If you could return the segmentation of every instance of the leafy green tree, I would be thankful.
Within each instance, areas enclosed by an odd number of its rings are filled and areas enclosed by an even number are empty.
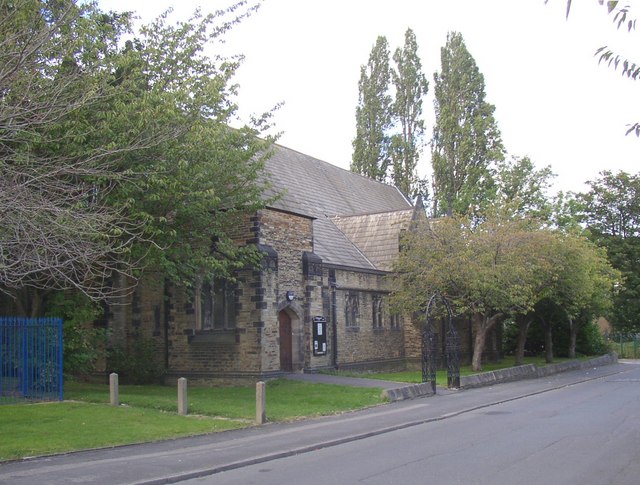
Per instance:
[[[107,342],[107,329],[94,326],[93,322],[100,317],[103,311],[99,303],[91,300],[80,292],[74,291],[60,292],[51,293],[47,299],[45,312],[46,316],[63,318],[63,332],[64,372],[68,375],[90,374],[96,370],[96,364],[99,359],[104,356],[104,352]]]
[[[560,191],[553,196],[551,203],[552,208],[551,213],[551,225],[559,230],[563,232],[579,232],[583,230],[581,223],[581,211],[582,205],[575,193]]]
[[[493,200],[494,185],[493,176],[494,164],[504,158],[500,133],[493,115],[495,107],[486,101],[484,78],[459,33],[452,32],[447,35],[447,42],[441,50],[441,71],[434,74],[435,110],[436,118],[432,142],[433,189],[434,215],[473,214],[489,200]]]
[[[371,52],[366,66],[361,66],[359,85],[359,100],[356,109],[356,135],[353,141],[353,151],[351,167],[351,171],[358,173],[379,181],[384,181],[386,177],[391,158],[389,130],[392,126],[391,111],[392,100],[389,93],[390,75],[389,61],[390,57],[388,43],[385,36],[379,36]]]
[[[557,233],[558,239],[553,252],[553,271],[550,275],[550,290],[537,308],[537,313],[543,324],[545,331],[545,355],[547,362],[551,362],[554,356],[552,332],[554,326],[565,322],[569,327],[570,337],[568,355],[573,358],[576,354],[576,342],[578,331],[610,309],[614,285],[620,278],[620,274],[610,266],[604,251],[583,236],[570,233]]]
[[[610,171],[602,171],[599,178],[588,182],[590,188],[588,192],[577,194],[576,199],[580,203],[579,216],[588,229],[592,240],[599,246],[604,248],[613,267],[620,271],[622,276],[620,283],[617,287],[612,308],[608,315],[614,328],[619,331],[638,331],[640,327],[638,316],[640,309],[640,176],[621,171],[615,174]]]
[[[117,290],[130,291],[130,285],[109,285],[119,273],[132,283],[145,265],[153,264],[176,282],[188,283],[205,271],[223,276],[257,259],[257,249],[235,245],[233,235],[242,216],[260,206],[262,158],[267,155],[271,138],[257,139],[269,126],[269,112],[240,130],[228,127],[237,109],[231,99],[238,88],[230,81],[242,58],[207,57],[205,49],[221,40],[228,30],[255,10],[243,3],[204,17],[197,12],[189,22],[172,26],[164,15],[123,44],[123,33],[131,31],[128,15],[102,13],[94,5],[77,6],[74,1],[21,0],[2,4],[0,91],[0,286],[22,313],[36,315],[42,312],[41,303],[49,290],[76,289],[96,300],[117,296]]]
[[[395,185],[407,196],[413,196],[419,188],[416,173],[416,167],[419,157],[422,137],[424,132],[424,121],[422,117],[422,100],[428,91],[428,82],[422,71],[421,62],[417,52],[418,47],[415,35],[411,29],[406,30],[404,47],[396,50],[393,57],[396,67],[392,71],[393,83],[395,87],[395,99],[392,107],[393,111],[393,117],[401,131],[391,137],[391,153],[393,161],[392,177]]]
[[[248,215],[264,206],[262,168],[272,139],[265,135],[258,137],[269,125],[270,112],[255,120],[253,125],[235,129],[229,126],[238,109],[231,99],[238,88],[230,81],[240,64],[240,59],[217,59],[204,54],[207,44],[214,45],[238,19],[226,20],[218,14],[203,16],[197,11],[193,18],[185,24],[169,25],[166,15],[142,28],[123,60],[114,96],[115,104],[104,107],[109,116],[97,122],[106,129],[96,132],[98,144],[109,141],[103,137],[105,132],[119,135],[130,123],[163,133],[165,127],[172,127],[169,136],[147,149],[131,152],[114,160],[123,174],[123,179],[107,196],[110,203],[122,208],[144,223],[145,237],[137,241],[133,252],[147,264],[162,270],[171,281],[189,286],[202,275],[232,277],[235,270],[256,262],[259,256],[256,247],[236,244],[237,229]]]
[[[515,352],[515,365],[524,365],[524,356],[530,325],[535,322],[537,317],[536,309],[540,307],[539,303],[548,300],[555,290],[551,283],[557,275],[557,247],[559,243],[560,233],[547,229],[531,230],[527,237],[527,249],[529,256],[527,262],[529,274],[527,279],[530,290],[530,298],[525,307],[516,307],[512,313],[511,318],[518,328],[518,337]]]
[[[10,295],[21,314],[38,315],[42,313],[41,290],[76,289],[97,299],[108,293],[106,280],[115,273],[131,273],[132,263],[128,257],[132,239],[141,236],[140,227],[122,211],[94,199],[94,179],[110,177],[109,157],[115,152],[135,148],[110,145],[92,147],[83,145],[83,140],[94,127],[74,124],[73,118],[82,110],[95,110],[108,96],[109,73],[116,51],[117,40],[128,27],[128,16],[103,14],[90,5],[79,6],[73,1],[18,0],[0,3],[0,186],[0,292]]]
[[[450,300],[455,313],[467,315],[472,318],[474,330],[473,369],[479,372],[487,334],[506,317],[518,313],[526,313],[533,308],[535,294],[534,287],[541,284],[537,281],[543,273],[530,270],[538,254],[532,244],[532,226],[527,219],[509,219],[497,214],[486,218],[479,224],[473,224],[466,216],[455,216],[429,221],[408,233],[403,243],[405,250],[401,254],[395,268],[393,301],[396,307],[410,313],[424,311],[424,307],[432,294],[437,291]]]
[[[553,207],[552,202],[548,193],[554,176],[550,165],[537,170],[529,157],[511,157],[512,158],[499,163],[496,171],[497,199],[496,203],[507,208],[512,211],[513,215],[528,216],[536,218],[541,221],[550,221]]]

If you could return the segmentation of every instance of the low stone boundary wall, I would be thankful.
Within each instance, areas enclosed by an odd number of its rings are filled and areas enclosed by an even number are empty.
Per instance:
[[[467,389],[491,385],[524,379],[545,377],[563,372],[613,364],[618,362],[617,353],[613,352],[602,356],[584,361],[576,360],[553,364],[540,367],[534,364],[530,364],[467,376],[460,376],[460,389]],[[392,402],[424,396],[429,396],[434,394],[430,383],[401,385],[397,388],[387,389],[382,392],[382,397]]]
[[[563,372],[607,365],[618,363],[618,355],[614,352],[602,356],[584,361],[575,360],[539,367],[534,364],[530,364],[467,376],[460,376],[460,389],[466,389],[492,385],[521,379],[545,377]]]
[[[392,402],[424,396],[434,395],[431,383],[422,383],[418,384],[408,385],[391,389],[387,389],[382,392],[382,397]]]

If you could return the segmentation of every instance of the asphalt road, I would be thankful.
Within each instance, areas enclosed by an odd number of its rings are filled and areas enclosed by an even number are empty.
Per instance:
[[[635,365],[631,371],[470,411],[456,416],[315,451],[221,473],[185,482],[192,484],[324,484],[549,484],[640,484],[640,365]]]
[[[442,391],[436,396],[400,402],[353,413],[292,423],[276,424],[185,439],[83,452],[0,464],[0,484],[56,484],[79,483],[113,484],[138,483],[254,483],[339,484],[360,483],[453,483],[638,484],[640,478],[640,365],[630,362],[570,372],[543,379],[534,379],[458,392]]]

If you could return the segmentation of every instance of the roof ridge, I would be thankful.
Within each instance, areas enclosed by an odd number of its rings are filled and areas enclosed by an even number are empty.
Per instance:
[[[414,209],[412,206],[411,208],[388,211],[367,212],[356,214],[349,214],[343,215],[337,214],[333,216],[326,216],[332,218],[354,218],[368,216],[372,216],[386,214],[390,214],[410,212],[414,213]]]
[[[278,147],[298,154],[322,163],[325,166],[345,172],[370,182],[395,188],[409,204],[413,205],[407,197],[402,192],[396,185],[373,179],[365,175],[344,168],[327,161],[289,147],[276,143],[272,144]]]

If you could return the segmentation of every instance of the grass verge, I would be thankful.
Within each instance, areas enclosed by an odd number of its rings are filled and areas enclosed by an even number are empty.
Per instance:
[[[189,416],[177,415],[177,391],[175,387],[163,386],[120,386],[120,407],[109,406],[109,386],[71,382],[65,384],[65,403],[0,405],[0,460],[151,441],[215,432],[249,426],[255,420],[255,387],[192,387],[188,389]],[[332,414],[381,404],[380,389],[356,388],[282,380],[278,379],[267,383],[267,416],[270,421],[282,421],[314,416]]]
[[[0,406],[0,460],[6,460],[78,450],[137,443],[214,432],[246,426],[243,422],[205,417],[186,417],[142,408],[122,407],[112,407],[107,405],[77,402],[5,405]]]

